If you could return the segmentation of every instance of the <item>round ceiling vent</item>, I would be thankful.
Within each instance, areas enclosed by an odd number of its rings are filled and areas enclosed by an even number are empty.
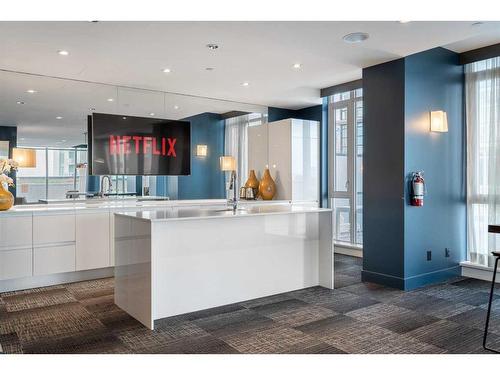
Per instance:
[[[343,39],[346,43],[359,43],[364,41],[368,39],[369,38],[369,34],[362,32],[354,32],[356,33],[351,33],[344,36]]]

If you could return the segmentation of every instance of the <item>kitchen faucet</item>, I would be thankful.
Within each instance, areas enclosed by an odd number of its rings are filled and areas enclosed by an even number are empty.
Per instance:
[[[102,175],[100,186],[100,191],[99,195],[100,197],[104,197],[104,185],[103,183],[106,178],[108,181],[108,186],[109,184],[108,190],[108,194],[111,192],[112,188],[112,184],[111,179],[109,175],[104,175],[103,177]]]

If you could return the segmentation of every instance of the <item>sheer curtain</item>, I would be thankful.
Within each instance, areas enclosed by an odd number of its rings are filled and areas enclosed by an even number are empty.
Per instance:
[[[495,58],[466,65],[466,109],[467,131],[467,212],[468,248],[468,260],[474,263],[489,266],[491,263],[490,250],[500,250],[498,235],[488,235],[487,224],[500,224],[500,58]]]
[[[232,156],[236,159],[237,169],[238,187],[241,187],[246,181],[246,174],[248,167],[248,143],[247,136],[248,138],[249,115],[240,116],[231,118],[225,120],[225,156]],[[226,179],[226,187],[228,182]]]

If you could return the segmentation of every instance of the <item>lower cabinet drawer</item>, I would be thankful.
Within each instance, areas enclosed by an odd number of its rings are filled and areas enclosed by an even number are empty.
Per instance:
[[[34,275],[42,275],[56,273],[71,272],[76,270],[75,263],[75,244],[70,244],[66,245],[62,245],[43,247],[34,248],[33,272]]]
[[[32,276],[32,251],[31,247],[26,249],[6,250],[0,250],[0,280],[11,279]]]

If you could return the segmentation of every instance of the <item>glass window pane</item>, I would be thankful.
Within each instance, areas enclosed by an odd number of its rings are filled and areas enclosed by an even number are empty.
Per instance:
[[[342,191],[344,192],[348,190],[348,137],[347,130],[348,132],[347,115],[347,107],[343,107],[335,109],[335,115],[334,119],[335,123],[335,152],[334,187],[335,191]]]
[[[75,180],[74,178],[76,170],[76,154],[74,149],[49,149],[47,154],[48,180],[48,199],[65,199],[67,190],[75,190]]]
[[[350,199],[340,198],[333,198],[334,224],[334,239],[337,241],[347,242],[351,242],[351,237],[350,233],[351,229],[350,210]]]
[[[36,149],[36,168],[19,168],[16,177],[16,193],[17,197],[23,197],[26,203],[36,203],[41,199],[46,199],[46,160],[45,149]]]

